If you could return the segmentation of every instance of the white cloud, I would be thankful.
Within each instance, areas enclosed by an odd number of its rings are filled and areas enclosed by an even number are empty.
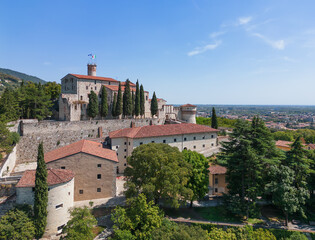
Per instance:
[[[271,40],[265,36],[261,34],[257,33],[253,33],[253,36],[255,36],[261,39],[268,44],[274,48],[279,50],[283,50],[285,48],[285,44],[284,40],[277,40],[275,41]]]
[[[248,17],[242,17],[238,19],[238,24],[241,25],[245,25],[249,23],[250,21],[251,23],[252,17],[250,16]]]
[[[209,35],[211,37],[209,38],[213,38],[212,39],[222,35],[226,33],[225,31],[222,31],[218,32],[214,32]]]
[[[218,41],[218,42],[211,44],[205,45],[207,46],[199,47],[195,48],[193,51],[191,51],[186,55],[191,56],[197,55],[203,53],[207,51],[216,49],[221,43],[221,41]]]

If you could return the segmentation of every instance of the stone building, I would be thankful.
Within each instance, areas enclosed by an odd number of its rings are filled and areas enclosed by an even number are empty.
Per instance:
[[[225,194],[228,192],[227,188],[226,175],[225,175],[227,170],[225,167],[218,165],[211,165],[209,168],[209,195],[216,196],[222,196],[224,192]]]
[[[164,118],[167,120],[177,120],[183,122],[192,123],[196,124],[196,118],[197,106],[191,104],[187,104],[179,106],[180,107],[175,107],[171,105],[166,104],[166,100],[162,99],[157,99],[158,103],[158,112],[157,114],[159,118]]]
[[[89,100],[88,96],[92,90],[94,91],[98,97],[100,102],[101,98],[101,92],[102,86],[105,86],[107,91],[107,101],[109,105],[109,109],[107,118],[112,118],[111,113],[111,109],[114,97],[114,93],[118,93],[118,87],[120,82],[112,78],[102,77],[96,76],[96,64],[88,64],[88,75],[68,74],[61,79],[61,93],[59,99],[59,120],[68,121],[73,121],[88,120],[89,118],[87,115],[87,108]],[[150,111],[149,96],[149,92],[145,91],[144,95],[145,101],[145,113],[144,117],[147,118],[151,117]],[[136,90],[136,86],[133,82],[130,85],[132,91]],[[122,94],[124,91],[125,82],[121,82],[122,88]],[[95,119],[100,119],[100,117],[96,117]]]
[[[127,128],[115,131],[109,133],[109,137],[111,142],[111,149],[116,151],[119,161],[118,168],[119,172],[123,172],[127,165],[126,158],[131,155],[133,149],[143,144],[152,143],[163,143],[178,147],[180,151],[187,149],[202,153],[208,150],[215,148],[217,144],[217,136],[218,130],[211,128],[207,126],[188,123],[183,123],[181,124],[155,125],[151,125],[142,127],[135,127]]]
[[[55,234],[60,233],[70,218],[69,209],[73,207],[74,197],[74,174],[71,170],[55,169],[48,169],[47,181],[48,185],[48,204],[47,209],[48,213],[47,218],[47,224],[44,236],[47,236]],[[36,170],[29,170],[25,171],[22,177],[16,186],[16,193],[17,197],[16,202],[18,204],[25,204],[34,205],[35,176]]]
[[[116,194],[116,166],[118,162],[116,152],[109,149],[103,148],[103,144],[87,140],[82,140],[57,149],[56,149],[45,154],[45,160],[47,167],[57,169],[68,169],[74,172],[75,176],[74,187],[74,201],[90,200],[93,199],[114,197]]]

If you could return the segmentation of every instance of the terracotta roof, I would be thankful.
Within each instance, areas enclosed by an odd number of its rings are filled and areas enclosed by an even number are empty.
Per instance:
[[[56,149],[45,154],[45,161],[46,163],[72,155],[78,153],[85,153],[113,161],[118,162],[117,156],[115,151],[109,149],[103,148],[101,143],[96,142],[87,140],[81,140],[79,141],[60,148]]]
[[[113,91],[118,91],[119,87],[120,86],[112,85],[102,85],[109,89]],[[132,87],[130,87],[130,90],[134,92],[136,91],[136,88]],[[124,92],[125,88],[125,86],[121,86],[121,91]]]
[[[119,138],[123,137],[134,138],[144,138],[151,137],[166,136],[175,135],[190,134],[197,133],[214,132],[218,132],[218,130],[202,125],[187,123],[181,123],[183,124],[178,124],[156,125],[152,125],[141,127],[127,128],[115,131],[109,133],[109,137],[112,138]]]
[[[188,104],[184,104],[186,105],[182,105],[179,107],[196,107],[196,105]]]
[[[275,145],[281,147],[291,147],[291,143],[292,144],[294,143],[289,141],[277,140]]]
[[[59,169],[47,169],[47,180],[48,186],[50,186],[68,182],[69,181],[74,178],[74,174],[71,170]],[[16,186],[17,187],[35,187],[35,178],[36,170],[29,170],[25,171],[22,177]]]
[[[224,167],[219,165],[213,165],[209,167],[210,174],[225,174],[227,171],[228,170]]]
[[[315,144],[308,144],[307,146],[310,150],[314,150],[315,148]]]
[[[120,82],[112,78],[101,77],[95,76],[84,75],[74,74],[69,74],[71,75],[77,77],[75,78],[83,79],[98,80],[113,82]]]

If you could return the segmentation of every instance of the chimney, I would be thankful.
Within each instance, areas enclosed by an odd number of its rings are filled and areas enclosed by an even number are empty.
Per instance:
[[[95,64],[87,64],[88,70],[87,68],[88,72],[88,76],[96,76],[96,69],[97,65]]]

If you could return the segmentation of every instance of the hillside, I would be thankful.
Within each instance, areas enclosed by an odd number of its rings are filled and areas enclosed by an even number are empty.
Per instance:
[[[47,82],[37,77],[29,75],[23,73],[8,69],[0,68],[0,94],[3,92],[6,87],[10,87],[14,88],[18,86],[22,81],[23,79],[25,82],[29,81],[37,83],[39,83],[39,82],[43,84]]]

